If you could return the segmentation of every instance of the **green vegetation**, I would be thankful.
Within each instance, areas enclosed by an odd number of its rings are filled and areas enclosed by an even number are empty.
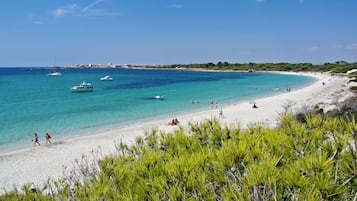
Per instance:
[[[217,119],[207,120],[197,124],[191,124],[187,130],[181,128],[171,133],[161,133],[154,129],[143,137],[138,137],[133,147],[122,143],[116,144],[117,154],[100,159],[99,153],[93,152],[95,160],[90,160],[84,156],[76,162],[78,167],[69,174],[55,181],[50,180],[41,187],[25,185],[21,191],[15,190],[0,196],[0,200],[140,200],[357,200],[357,121],[357,97],[349,98],[339,109],[325,113],[319,107],[308,113],[295,115],[286,114],[280,115],[280,125],[276,128],[267,128],[259,124],[252,124],[246,129],[241,129],[239,125],[221,125]],[[280,63],[254,64],[231,64],[224,62],[200,64],[160,66],[160,68],[201,68],[213,70],[266,71],[299,71],[344,73],[357,67],[357,63],[340,62],[313,65],[309,63],[297,64]],[[350,74],[351,82],[357,81],[356,72]]]
[[[251,63],[236,63],[220,62],[216,63],[209,62],[211,63],[195,64],[175,64],[171,65],[161,66],[158,68],[181,68],[198,69],[217,70],[221,70],[248,71],[252,70],[257,71],[280,71],[303,72],[322,72],[341,73],[345,73],[352,69],[357,69],[357,62],[350,63],[343,61],[337,61],[334,63],[315,64],[309,63]]]
[[[187,131],[181,128],[172,133],[160,133],[154,129],[144,137],[137,138],[135,145],[131,146],[121,143],[117,144],[117,155],[105,157],[96,164],[83,160],[85,165],[80,165],[80,175],[67,177],[47,184],[44,188],[32,189],[26,185],[21,193],[14,191],[0,196],[0,200],[353,200],[357,195],[357,156],[355,147],[357,146],[357,123],[354,118],[349,119],[334,117],[327,117],[317,114],[305,114],[303,123],[296,121],[292,115],[286,114],[281,117],[280,125],[274,129],[264,127],[258,124],[253,124],[243,131],[238,125],[222,126],[217,119],[208,120],[197,124],[191,124]]]

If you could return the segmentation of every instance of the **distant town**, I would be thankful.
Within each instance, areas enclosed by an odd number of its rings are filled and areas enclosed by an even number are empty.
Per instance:
[[[74,64],[62,66],[52,66],[55,68],[142,68],[159,67],[163,65],[151,64],[116,64],[108,63],[106,64]]]

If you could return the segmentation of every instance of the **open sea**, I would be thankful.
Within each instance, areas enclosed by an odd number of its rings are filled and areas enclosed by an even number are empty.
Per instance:
[[[236,102],[251,101],[255,99],[286,92],[287,87],[294,89],[300,88],[313,83],[315,79],[310,77],[293,75],[268,73],[220,72],[205,72],[174,70],[149,70],[114,68],[108,69],[60,69],[62,76],[50,77],[51,69],[37,68],[0,68],[0,153],[18,150],[32,146],[32,137],[35,132],[39,134],[41,143],[44,143],[44,135],[47,131],[52,135],[55,141],[68,138],[92,134],[113,127],[118,127],[135,122],[164,118],[170,119],[178,115],[210,108],[210,102],[214,101],[223,106]],[[79,84],[83,81],[90,82],[95,87],[93,92],[74,93],[69,90],[72,86]],[[107,75],[113,77],[114,81],[100,81],[101,77]],[[154,99],[156,95],[163,96],[163,100]]]

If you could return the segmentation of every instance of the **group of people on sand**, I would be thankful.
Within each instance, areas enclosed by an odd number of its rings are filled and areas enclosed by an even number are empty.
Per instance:
[[[211,101],[210,103],[211,109],[217,109],[218,107],[218,102],[217,100],[214,104],[214,101]]]
[[[171,120],[172,121],[167,124],[169,125],[178,125],[179,123],[178,119],[176,118],[175,118]]]
[[[34,133],[34,137],[32,141],[34,142],[34,146],[38,145],[39,146],[40,146],[39,139],[39,137],[37,133]],[[48,133],[45,134],[46,144],[52,144],[51,139],[52,138],[50,134]]]
[[[210,108],[213,109],[218,109],[219,108],[218,101],[212,101],[214,100],[210,101]],[[222,118],[223,118],[223,111],[222,107],[220,107],[219,112],[219,117]]]

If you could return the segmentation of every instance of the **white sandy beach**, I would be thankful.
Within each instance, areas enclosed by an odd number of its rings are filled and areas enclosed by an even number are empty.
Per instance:
[[[4,154],[0,155],[0,194],[12,189],[23,185],[27,183],[42,184],[50,177],[55,179],[62,176],[64,167],[70,169],[73,165],[75,159],[79,159],[84,155],[91,155],[91,152],[99,149],[102,154],[109,154],[115,151],[114,142],[122,141],[126,143],[133,143],[136,136],[143,136],[146,131],[156,128],[164,132],[168,132],[178,127],[166,125],[171,119],[164,119],[138,124],[130,125],[89,136],[60,142],[53,139],[54,144],[46,146],[43,140],[41,146],[33,147],[26,151]],[[282,94],[271,97],[228,105],[220,105],[223,109],[223,118],[219,118],[223,124],[239,123],[243,128],[250,123],[261,123],[271,127],[276,125],[278,116],[284,109],[288,103],[293,103],[292,112],[296,112],[300,109],[313,106],[317,104],[326,110],[332,109],[338,103],[353,95],[348,91],[347,78],[339,76],[332,76],[328,74],[302,74],[316,77],[318,81],[304,88],[297,90],[294,89],[290,92],[286,92],[286,89],[280,89]],[[219,109],[210,109],[210,105],[206,105],[208,110],[176,117],[180,120],[180,125],[184,127],[188,125],[188,122],[196,122],[214,117],[218,118]],[[253,109],[250,101],[255,101],[258,107],[257,109]],[[322,82],[326,83],[323,87]]]

